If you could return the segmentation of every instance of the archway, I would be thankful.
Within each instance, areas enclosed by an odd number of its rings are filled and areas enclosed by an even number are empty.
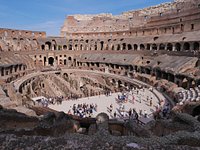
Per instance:
[[[165,46],[162,42],[159,46],[159,50],[165,50]]]
[[[152,44],[152,50],[157,50],[157,45],[156,44]]]
[[[176,43],[175,45],[175,49],[178,51],[181,51],[181,44],[180,43]]]
[[[167,49],[168,51],[172,51],[173,49],[173,45],[170,43],[167,44]]]
[[[193,47],[194,49],[192,50],[199,50],[199,46],[200,47],[198,42],[194,42]]]
[[[144,50],[145,48],[144,44],[140,44],[140,50]]]
[[[138,45],[136,44],[133,45],[135,51],[136,50],[138,49]]]
[[[130,44],[126,45],[128,46],[128,50],[131,50],[132,49],[132,45]]]
[[[53,66],[54,62],[54,58],[53,57],[49,57],[48,60],[48,64],[52,66]]]
[[[185,51],[190,50],[190,45],[187,41],[185,44],[184,42],[183,49],[183,50],[187,50]]]

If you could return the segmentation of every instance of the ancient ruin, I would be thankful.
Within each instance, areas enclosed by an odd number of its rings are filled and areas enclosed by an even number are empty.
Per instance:
[[[75,15],[67,16],[61,29],[59,37],[46,36],[46,32],[8,29],[0,28],[0,35],[0,149],[118,149],[200,149],[200,44],[200,0],[175,0],[174,2],[161,4],[143,9],[124,12],[120,15],[115,16],[111,14],[85,15]],[[73,108],[67,102],[72,101],[77,104],[84,98],[93,101],[93,96],[107,106],[109,111],[99,112],[101,108],[91,105],[98,114],[85,116],[76,115],[72,112]],[[115,115],[113,110],[122,99],[127,105],[124,109],[128,114],[128,109],[134,109],[138,115],[141,108],[135,108],[143,99],[147,100],[143,103],[150,108],[146,115],[143,108],[143,116],[151,118],[146,122],[141,119],[142,113],[133,119],[130,116],[124,120],[120,110]],[[116,106],[105,98],[116,94]],[[167,106],[169,110],[166,114],[164,111]],[[57,105],[65,107],[62,111]],[[131,102],[130,95],[135,96]],[[70,106],[66,108],[63,104]],[[117,117],[121,114],[123,118]]]

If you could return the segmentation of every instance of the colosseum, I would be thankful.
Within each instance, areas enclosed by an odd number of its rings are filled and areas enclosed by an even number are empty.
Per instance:
[[[0,131],[0,149],[7,149],[125,149],[200,149],[200,139],[200,0],[175,0],[175,1],[137,10],[129,11],[116,15],[105,13],[94,15],[70,15],[65,18],[59,37],[47,36],[45,31],[39,31],[17,30],[4,28],[0,28]]]

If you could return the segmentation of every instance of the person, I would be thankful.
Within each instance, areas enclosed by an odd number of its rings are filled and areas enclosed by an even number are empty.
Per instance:
[[[135,110],[135,119],[138,124],[138,119],[139,117],[137,112]]]
[[[116,118],[117,114],[116,115],[116,110],[114,113],[114,118]]]
[[[68,114],[71,115],[72,114],[70,109],[69,108]]]
[[[148,111],[144,110],[144,117],[147,118],[147,112]]]
[[[150,101],[150,106],[152,106],[152,98]]]
[[[134,105],[134,101],[135,99],[133,95],[132,94],[132,102]]]

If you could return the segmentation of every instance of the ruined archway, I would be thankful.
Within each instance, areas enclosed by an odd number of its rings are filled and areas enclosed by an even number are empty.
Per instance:
[[[183,49],[184,50],[190,50],[190,45],[187,41],[185,44],[184,42]]]
[[[194,42],[193,46],[193,50],[199,50],[199,46],[200,47],[198,42]]]
[[[176,51],[181,51],[181,44],[180,43],[176,43],[175,46]]]
[[[170,43],[167,44],[167,49],[168,51],[172,51],[173,49],[173,45]]]
[[[48,60],[48,64],[51,66],[53,66],[54,62],[54,58],[53,57],[49,57]]]

